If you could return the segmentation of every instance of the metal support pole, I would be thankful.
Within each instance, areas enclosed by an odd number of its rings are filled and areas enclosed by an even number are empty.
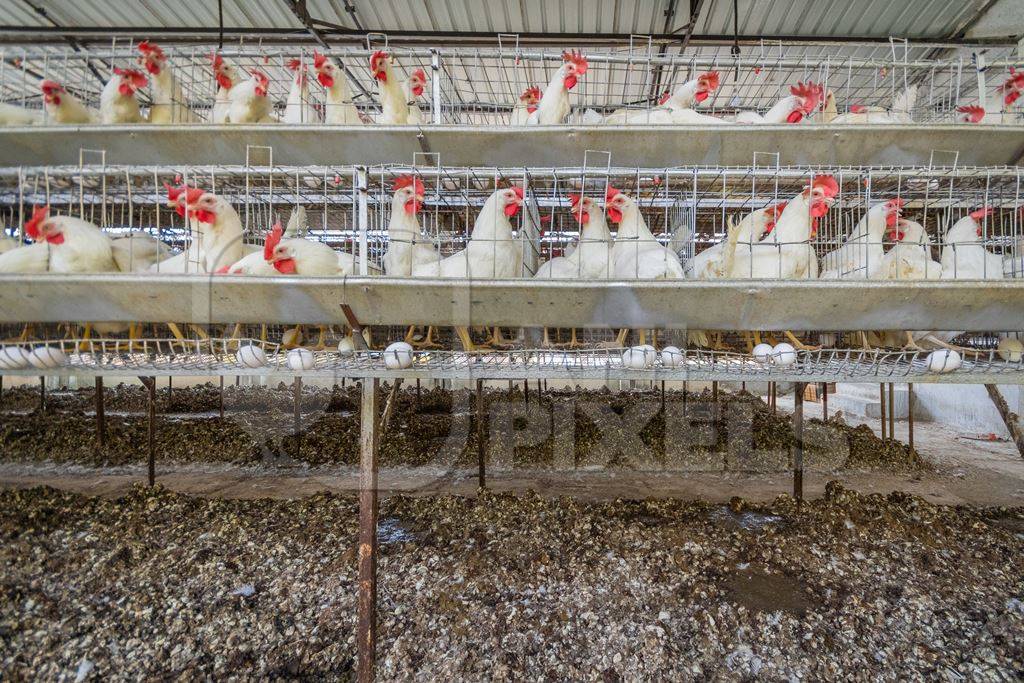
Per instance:
[[[801,382],[796,382],[794,392],[794,402],[793,425],[795,437],[793,464],[793,495],[799,504],[803,499],[803,406],[805,385]]]
[[[146,384],[148,391],[148,484],[152,488],[155,484],[155,425],[156,403],[156,378],[151,376]]]
[[[302,381],[301,377],[296,377],[294,381],[293,402],[293,431],[295,438],[295,458],[299,460],[301,453],[301,393]]]
[[[914,404],[913,384],[908,384],[908,447],[912,453],[914,449],[914,416],[913,414]]]
[[[357,619],[357,678],[362,683],[375,681],[376,604],[377,518],[378,514],[377,479],[378,474],[377,467],[379,379],[363,378],[362,383],[360,448],[358,578]]]
[[[420,378],[416,378],[416,404],[418,409],[421,398],[421,382]]]
[[[95,377],[95,404],[97,439],[97,447],[98,451],[102,451],[105,447],[106,443],[106,430],[104,390],[103,378],[100,376]]]
[[[524,379],[524,401],[528,406],[529,400],[529,384],[527,379]]]
[[[888,400],[889,422],[888,433],[890,439],[895,439],[895,434],[894,430],[895,422],[894,383],[889,383],[888,394]]]
[[[777,413],[777,384],[774,382],[770,382],[770,402],[773,415]]]
[[[41,375],[40,380],[40,411],[45,412],[46,408],[46,390],[45,377]]]
[[[823,420],[826,421],[828,420],[828,382],[822,382],[822,393],[823,415]]]
[[[1009,406],[999,390],[997,385],[993,384],[986,384],[985,387],[991,399],[1001,416],[1022,458],[1024,458],[1024,426],[1021,425],[1020,418],[1009,410]]]
[[[224,418],[224,376],[222,375],[220,376],[219,399],[219,417],[222,421]]]
[[[685,417],[687,406],[687,394],[688,382],[684,380],[683,383],[683,393],[682,400],[683,410],[683,414]]]
[[[173,398],[173,376],[168,376],[168,392],[167,411],[170,412]]]
[[[368,272],[369,261],[368,242],[368,180],[366,167],[358,167],[356,173],[357,227],[359,231],[358,238],[359,272],[360,276],[366,276]],[[361,335],[361,330],[353,329],[353,338]],[[356,341],[356,348],[360,349],[359,343]]]
[[[719,398],[719,385],[717,381],[712,381],[712,390],[713,400],[717,405]]]
[[[541,380],[539,379],[537,380],[538,400],[538,405],[540,405],[543,397],[542,390]]]
[[[661,382],[661,395],[660,397],[661,401],[661,412],[664,416],[666,405],[666,383],[663,379]]]
[[[886,438],[887,419],[886,414],[886,400],[885,385],[880,383],[880,410],[881,432],[881,438],[884,442]]]
[[[476,390],[477,412],[476,418],[477,434],[478,476],[479,489],[484,489],[486,486],[485,463],[485,439],[486,435],[485,420],[485,407],[483,389],[483,379],[478,379],[476,383]]]

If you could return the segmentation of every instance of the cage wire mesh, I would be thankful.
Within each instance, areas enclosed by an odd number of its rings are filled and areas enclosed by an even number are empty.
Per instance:
[[[698,108],[705,113],[727,116],[743,111],[765,112],[799,81],[819,83],[834,94],[839,114],[858,106],[890,109],[897,94],[914,85],[918,96],[908,114],[915,122],[953,122],[958,105],[998,103],[994,89],[1007,78],[1015,57],[1011,48],[989,47],[977,53],[963,49],[948,51],[942,59],[932,59],[929,47],[895,41],[891,45],[851,46],[798,46],[764,43],[735,56],[722,47],[690,47],[683,54],[674,46],[656,52],[648,39],[638,36],[629,47],[585,49],[590,68],[569,95],[573,110],[568,122],[581,123],[587,108],[604,115],[619,110],[642,112],[656,105],[663,94],[706,71],[719,71],[722,85]],[[422,112],[421,123],[492,125],[509,123],[525,89],[546,87],[562,63],[562,52],[520,48],[514,37],[499,38],[497,48],[404,48],[387,44],[386,37],[371,37],[366,48],[337,48],[326,51],[351,89],[350,99],[365,124],[379,117],[378,84],[369,66],[370,55],[384,49],[394,58],[394,71],[408,97]],[[39,83],[46,78],[59,82],[91,108],[99,107],[100,92],[115,68],[143,68],[136,40],[113,40],[109,48],[81,49],[32,46],[5,47],[0,55],[0,102],[37,109],[42,107]],[[239,81],[258,71],[268,77],[268,95],[275,117],[284,120],[297,75],[288,65],[295,60],[308,70],[307,90],[297,90],[303,116],[317,122],[324,120],[325,90],[316,77],[314,49],[301,46],[283,47],[240,41],[218,51],[223,60],[237,69]],[[212,46],[166,46],[162,48],[181,93],[172,95],[201,121],[210,121],[218,86],[212,64]],[[427,75],[424,93],[418,98],[409,94],[407,81],[418,68]],[[149,74],[150,84],[138,92],[144,112],[153,104],[155,74]],[[1021,114],[1004,115],[1003,122],[1020,122]],[[978,97],[983,84],[986,97]]]
[[[919,224],[925,231],[917,245],[935,262],[945,266],[944,278],[993,279],[1022,276],[1024,253],[1021,171],[1016,167],[751,167],[619,168],[608,165],[606,156],[590,154],[588,165],[571,168],[448,167],[434,162],[369,167],[199,166],[125,166],[23,167],[0,169],[0,211],[6,232],[24,240],[22,227],[35,206],[49,205],[51,213],[78,216],[119,237],[138,230],[157,238],[171,250],[184,250],[192,236],[185,221],[167,203],[167,186],[186,184],[213,192],[230,203],[238,215],[247,247],[255,250],[275,223],[286,224],[299,206],[305,211],[304,236],[361,258],[365,247],[371,271],[380,270],[389,247],[389,224],[395,212],[395,183],[402,177],[416,177],[424,189],[422,205],[414,217],[416,239],[436,261],[465,253],[489,196],[512,187],[524,188],[523,207],[509,218],[510,236],[493,236],[481,225],[474,253],[491,260],[494,271],[473,273],[481,277],[533,277],[546,261],[571,255],[580,244],[581,227],[570,197],[579,194],[592,201],[595,215],[603,215],[609,187],[631,198],[651,235],[633,239],[667,247],[682,265],[726,240],[728,226],[760,210],[799,198],[814,178],[830,174],[839,188],[830,211],[818,219],[815,235],[805,220],[799,243],[807,243],[825,272],[831,254],[843,247],[855,266],[838,273],[843,278],[876,278],[875,263],[893,249],[896,236],[877,209],[891,200],[901,200],[901,219]],[[992,212],[977,217],[978,234],[948,238],[950,229],[969,214],[987,208]],[[737,256],[770,236],[763,228],[736,246]],[[595,278],[631,279],[628,266]],[[512,273],[500,259],[511,253],[522,265]],[[774,277],[769,271],[734,273],[735,277]],[[608,219],[609,239],[614,241],[622,225]],[[984,250],[990,255],[980,260],[980,271],[971,260]],[[361,223],[360,202],[366,202],[365,224]],[[365,174],[366,192],[359,191],[360,175]]]

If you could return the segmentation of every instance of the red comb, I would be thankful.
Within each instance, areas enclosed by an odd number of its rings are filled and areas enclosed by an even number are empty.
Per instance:
[[[210,57],[212,66],[215,70],[219,70],[223,66],[224,62],[223,58],[220,54],[212,51]]]
[[[281,241],[283,234],[283,229],[279,221],[273,225],[271,232],[266,235],[264,249],[264,258],[267,262],[272,260],[273,252],[276,247]]]
[[[833,197],[837,195],[839,191],[839,185],[832,175],[825,175],[814,178],[811,185],[812,188],[821,188],[824,194],[828,197]]]
[[[802,98],[805,102],[803,109],[808,112],[812,111],[818,106],[823,94],[823,87],[809,81],[805,84],[800,82],[795,86],[791,86],[790,91],[792,95]]]
[[[381,68],[381,62],[386,60],[388,57],[388,53],[379,50],[373,53],[370,58],[370,69],[379,80],[384,80],[380,78],[383,76],[386,80],[386,75]]]
[[[165,59],[165,54],[162,49],[157,44],[146,41],[142,41],[137,46],[140,53],[158,59]]]
[[[419,69],[414,70],[412,74],[413,78],[426,82],[426,76],[425,71],[421,68],[417,68]]]
[[[984,207],[969,213],[970,217],[976,221],[979,221],[992,214],[994,210],[992,207]]]
[[[574,208],[580,203],[583,197],[582,194],[577,194],[573,193],[568,195],[569,199],[570,199],[571,205]]]
[[[658,105],[663,105],[671,96],[671,92],[666,90],[661,96],[658,101]]]
[[[287,68],[293,71],[296,71],[303,67],[301,59],[297,58],[292,58],[287,64]]]
[[[850,106],[849,111],[852,113],[865,113],[867,110],[866,105],[856,104]]]
[[[146,75],[140,71],[133,69],[124,69],[116,67],[113,70],[114,74],[120,76],[122,81],[122,86],[126,81],[132,90],[137,89],[145,86],[148,82]],[[126,95],[131,93],[122,93]]]
[[[698,85],[709,91],[712,91],[718,88],[720,84],[720,74],[716,71],[712,71],[701,74],[698,78]]]
[[[577,68],[578,73],[581,75],[587,72],[588,67],[588,63],[585,57],[580,53],[576,51],[565,51],[562,56],[564,62],[572,62]]]
[[[404,188],[412,186],[414,189],[414,193],[420,195],[425,194],[425,189],[422,182],[419,178],[409,175],[397,177],[393,183],[393,191],[397,191]]]
[[[228,274],[230,269],[230,265],[224,265],[214,270],[215,274]]]
[[[606,191],[606,202],[611,200],[621,192],[617,189],[609,185]]]
[[[42,92],[46,95],[52,95],[56,93],[60,93],[65,91],[64,87],[61,84],[51,80],[43,80],[40,85]]]
[[[517,185],[510,187],[520,200],[524,198],[524,188]]]
[[[314,66],[316,69],[320,69],[324,66],[327,61],[327,56],[316,51],[314,51],[313,60]]]
[[[957,111],[965,115],[962,120],[973,123],[977,123],[981,121],[985,114],[985,110],[983,107],[976,105],[970,105],[968,106],[961,106],[957,108]]]
[[[887,202],[887,206],[891,207],[895,207],[902,208],[906,203],[904,199],[896,197],[892,199]]]
[[[47,205],[42,207],[38,206],[33,207],[33,213],[31,218],[25,223],[24,228],[26,234],[34,240],[38,240],[40,236],[40,231],[39,226],[48,216],[49,207]]]
[[[258,84],[255,90],[258,96],[266,96],[268,91],[269,77],[260,71],[256,70],[251,70],[250,72],[253,78],[255,78]]]
[[[542,95],[541,91],[539,87],[534,86],[524,90],[519,99],[522,101],[527,101],[531,100],[535,101],[539,101]]]

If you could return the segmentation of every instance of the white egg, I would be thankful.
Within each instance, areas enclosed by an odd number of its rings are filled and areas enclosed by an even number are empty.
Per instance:
[[[355,348],[354,340],[350,337],[345,337],[338,343],[338,353],[345,356],[354,354]]]
[[[755,346],[752,351],[752,354],[757,361],[761,363],[770,363],[773,350],[773,348],[770,344],[762,343]]]
[[[622,361],[624,366],[628,369],[645,369],[648,365],[649,355],[647,349],[635,346],[625,350],[622,355]]]
[[[18,370],[28,367],[30,363],[29,354],[25,349],[19,346],[9,346],[0,348],[0,369]]]
[[[646,344],[644,345],[640,345],[636,347],[644,352],[645,364],[648,367],[652,366],[658,361],[658,353],[654,346]]]
[[[683,363],[684,357],[682,352],[679,348],[672,346],[668,346],[663,348],[660,355],[661,355],[662,364],[666,367],[673,368],[677,367]]]
[[[236,357],[238,362],[247,367],[252,368],[257,368],[265,366],[267,361],[265,352],[261,347],[251,344],[242,346],[237,350]]]
[[[1011,338],[1003,338],[999,343],[997,351],[999,356],[1006,362],[1019,363],[1024,357],[1024,344],[1019,339]]]
[[[287,353],[286,361],[289,368],[297,372],[310,370],[314,367],[315,359],[313,353],[307,349],[300,348],[298,349],[293,349]]]
[[[929,353],[926,360],[926,364],[929,371],[937,373],[945,373],[954,371],[960,368],[962,364],[962,360],[960,354],[954,350],[946,349],[941,349]]]
[[[59,367],[67,362],[67,358],[63,351],[56,347],[42,346],[36,348],[29,354],[28,359],[29,363],[34,367],[41,370]]]
[[[796,350],[791,344],[782,342],[774,346],[771,355],[773,363],[779,366],[785,367],[795,364],[797,357]]]
[[[413,349],[411,345],[402,341],[392,343],[385,348],[384,355],[385,366],[390,370],[403,369],[410,367],[413,361]]]

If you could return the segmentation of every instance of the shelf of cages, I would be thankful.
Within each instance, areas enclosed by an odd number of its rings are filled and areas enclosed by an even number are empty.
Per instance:
[[[232,206],[238,236],[252,251],[261,246],[273,223],[297,222],[297,234],[352,255],[356,267],[334,275],[438,277],[472,275],[476,279],[532,278],[624,281],[662,277],[697,279],[761,279],[926,280],[930,279],[997,280],[1024,276],[1024,221],[1021,170],[1017,167],[789,167],[783,166],[626,168],[610,166],[608,154],[585,154],[586,166],[562,168],[458,167],[436,164],[437,156],[423,155],[416,166],[129,166],[21,167],[0,169],[0,216],[8,233],[18,239],[35,206],[50,206],[50,212],[84,218],[114,237],[141,232],[156,242],[154,261],[188,247],[193,236],[183,218],[168,204],[168,186],[191,185],[214,193]],[[479,227],[493,195],[514,187],[523,187],[522,207],[504,221]],[[617,190],[634,211],[632,220],[616,224],[605,212],[609,192]],[[831,178],[830,196],[818,198],[821,215],[811,218],[807,190],[815,178]],[[581,243],[580,211],[573,212],[573,196],[585,196],[587,236]],[[411,212],[395,187],[418,188],[416,210]],[[736,247],[728,248],[728,226],[737,226]],[[386,268],[389,253],[405,265]],[[461,254],[468,259],[459,265],[450,258]],[[184,272],[204,272],[197,262]],[[500,223],[507,232],[499,234],[490,229]],[[140,262],[131,264],[137,271],[151,264]],[[782,206],[798,199],[788,214]],[[558,268],[542,265],[556,257]]]
[[[265,46],[243,42],[218,49],[214,46],[157,46],[147,41],[115,40],[106,48],[11,46],[3,48],[0,72],[0,102],[42,110],[41,80],[54,81],[91,108],[99,108],[101,90],[116,69],[137,69],[149,80],[137,90],[145,115],[151,104],[170,101],[175,106],[167,123],[211,122],[218,91],[227,80],[233,85],[259,73],[274,117],[283,120],[298,111],[287,104],[303,102],[299,123],[321,123],[331,103],[355,105],[361,123],[374,123],[381,114],[377,93],[381,51],[392,61],[388,74],[403,96],[421,110],[415,123],[494,126],[511,123],[529,103],[521,99],[529,88],[543,88],[562,76],[563,51],[521,47],[514,36],[498,36],[494,48],[414,48],[389,45],[386,35],[370,34],[365,48],[316,49],[306,46]],[[958,107],[997,99],[996,89],[1012,77],[1019,60],[1012,45],[946,51],[940,60],[928,46],[895,40],[889,45],[800,46],[771,43],[745,47],[739,56],[722,47],[660,48],[638,35],[627,48],[576,48],[587,61],[570,92],[572,110],[567,123],[584,124],[586,109],[605,114],[618,110],[643,112],[701,73],[718,72],[718,87],[699,103],[702,112],[727,116],[741,111],[766,112],[798,82],[817,82],[834,95],[840,115],[865,106],[891,110],[900,93],[913,86],[918,92],[904,112],[909,120],[924,123],[955,121]],[[299,73],[306,73],[305,86],[299,86]]]
[[[159,339],[151,338],[128,341],[120,339],[61,339],[32,344],[6,344],[0,375],[18,376],[73,375],[136,376],[226,376],[284,374],[314,378],[451,379],[519,379],[713,381],[884,382],[975,384],[1024,384],[1024,361],[1002,359],[996,350],[980,351],[950,360],[945,351],[934,352],[840,349],[784,352],[768,358],[732,351],[666,349],[648,352],[619,348],[577,350],[533,349],[485,352],[380,350],[340,352],[333,350],[288,350],[279,344],[249,338]],[[33,365],[14,367],[15,348],[20,349]]]
[[[746,164],[758,153],[778,151],[782,163],[871,164],[925,164],[936,150],[957,150],[966,164],[1011,164],[1020,162],[1019,115],[992,109],[1005,96],[994,89],[1009,79],[1014,55],[1008,48],[989,48],[984,55],[960,53],[948,61],[927,60],[928,49],[912,46],[849,48],[835,56],[810,47],[765,46],[737,59],[714,48],[700,48],[684,55],[655,53],[645,41],[626,51],[587,50],[588,67],[571,93],[570,136],[562,126],[531,127],[529,145],[521,144],[523,129],[505,124],[520,120],[529,104],[519,99],[529,86],[544,86],[562,65],[562,53],[522,50],[507,44],[496,49],[407,49],[376,41],[366,49],[331,50],[331,89],[350,84],[344,100],[328,99],[316,75],[325,62],[308,48],[231,47],[221,53],[242,74],[255,70],[264,75],[273,116],[291,123],[274,126],[258,125],[196,126],[185,119],[210,120],[219,88],[208,47],[167,48],[166,55],[176,72],[179,94],[155,99],[153,83],[139,91],[144,115],[155,101],[168,104],[169,124],[149,127],[140,136],[138,126],[68,125],[54,128],[20,127],[1,130],[0,164],[34,163],[53,164],[73,163],[80,148],[103,149],[121,163],[218,163],[228,159],[242,163],[247,145],[256,137],[276,150],[280,164],[391,163],[425,150],[442,153],[449,164],[472,165],[485,158],[502,164],[561,165],[585,149],[612,150],[618,163],[631,165]],[[858,115],[845,117],[849,125],[686,125],[685,136],[674,126],[653,126],[648,113],[664,93],[711,69],[719,74],[719,87],[700,104],[699,111],[730,118],[740,112],[763,114],[798,82],[812,80],[834,94],[840,114],[861,108],[892,110],[894,98],[911,86],[917,94],[904,123],[860,125]],[[69,83],[69,91],[94,106],[112,68],[140,67],[138,44],[124,41],[104,51],[76,52],[59,48],[9,48],[0,64],[0,102],[44,117],[39,82],[46,77]],[[370,59],[381,48],[394,58],[393,77],[404,89],[424,87],[408,117],[382,116]],[[959,123],[957,107],[979,102],[978,92],[985,92],[990,112],[979,127]],[[310,70],[307,90],[293,94],[294,74],[287,66],[296,59]],[[329,132],[320,127],[328,112],[342,109],[350,114],[329,121],[360,121],[358,134],[346,124]],[[615,113],[631,125],[592,125],[596,118]],[[809,110],[805,122],[823,122],[826,113]]]

